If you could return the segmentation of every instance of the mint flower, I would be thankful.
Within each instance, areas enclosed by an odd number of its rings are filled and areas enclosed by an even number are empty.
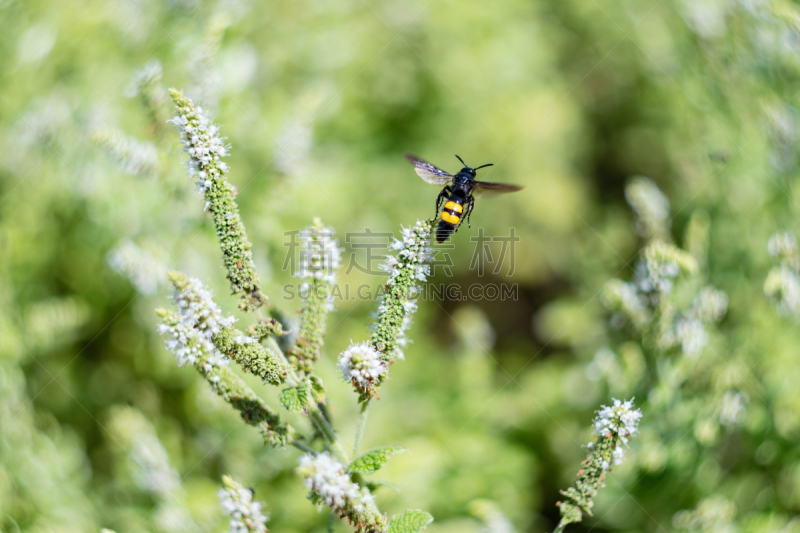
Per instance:
[[[640,176],[631,179],[624,190],[626,199],[638,216],[636,227],[640,236],[647,239],[658,237],[663,239],[669,237],[670,225],[670,219],[669,215],[670,207],[669,200],[653,181],[649,178]]]
[[[597,416],[594,421],[594,428],[593,433],[604,436],[610,433],[615,434],[623,444],[627,444],[629,437],[638,432],[638,423],[642,416],[641,410],[633,408],[633,399],[624,401],[613,399],[613,406],[602,406]],[[620,461],[614,464],[621,464]]]
[[[179,367],[183,366],[188,363],[193,365],[202,360],[205,372],[210,372],[213,367],[226,366],[229,360],[219,352],[210,340],[198,330],[184,323],[180,318],[172,323],[161,323],[156,330],[161,334],[167,334],[166,346],[175,356]]]
[[[230,516],[230,533],[264,533],[268,530],[265,525],[268,519],[262,512],[262,503],[253,500],[253,491],[244,487],[229,476],[222,476],[223,488],[219,490],[217,494],[223,511]]]
[[[235,320],[232,316],[224,317],[221,310],[213,300],[213,294],[198,279],[194,278],[175,276],[174,274],[170,276],[175,284],[174,299],[184,323],[202,332],[205,337],[210,340],[224,328],[232,325]]]
[[[170,329],[164,330],[173,336],[168,346],[179,358],[186,357],[188,362],[195,362],[190,358],[200,352],[209,357],[209,364],[215,364],[217,354],[223,354],[238,363],[247,371],[274,385],[284,383],[290,369],[280,354],[270,351],[243,332],[233,328],[234,317],[223,317],[221,311],[212,298],[212,294],[199,280],[190,278],[180,272],[170,272],[168,275],[175,288],[174,298],[180,317],[180,326],[170,324]],[[184,339],[189,343],[184,345]]]
[[[798,244],[795,236],[792,232],[786,231],[779,232],[772,236],[768,241],[767,247],[769,255],[779,260],[790,259],[794,257],[798,254]]]
[[[243,420],[258,429],[266,443],[281,448],[291,441],[295,432],[289,425],[281,425],[279,418],[253,390],[237,375],[226,366],[229,360],[201,331],[186,324],[179,315],[173,312],[161,309],[156,311],[162,322],[158,327],[159,333],[170,335],[165,344],[176,356],[179,366],[189,363],[206,379],[215,393],[241,413]]]
[[[640,331],[644,329],[652,318],[651,312],[648,308],[648,301],[647,297],[638,291],[636,284],[624,282],[617,279],[611,279],[604,287],[601,295],[601,299],[604,305],[611,310],[620,314],[622,318],[629,321],[636,329]]]
[[[690,316],[698,319],[704,322],[711,323],[719,322],[727,312],[728,300],[727,296],[724,292],[709,286],[700,291],[693,301]]]
[[[149,252],[136,244],[128,238],[120,240],[115,247],[109,251],[106,257],[108,263],[114,271],[127,278],[141,294],[154,294],[163,278],[164,269],[161,262]]]
[[[612,406],[602,406],[593,422],[593,433],[597,435],[596,441],[588,445],[589,452],[577,474],[575,486],[561,492],[566,499],[558,504],[562,518],[555,533],[563,531],[568,524],[582,521],[582,512],[592,516],[593,499],[599,488],[604,485],[606,473],[611,469],[611,465],[621,465],[625,458],[624,447],[628,445],[629,438],[638,432],[638,424],[643,415],[639,409],[634,409],[633,400],[623,401],[614,399]]]
[[[773,268],[768,274],[764,284],[764,292],[767,297],[774,301],[777,310],[780,314],[790,316],[800,314],[800,275],[789,267],[782,266]]]
[[[683,354],[691,358],[697,357],[707,345],[709,337],[702,322],[698,319],[689,319],[679,318],[675,321],[674,332],[672,336],[680,347]]]
[[[162,66],[160,62],[154,59],[135,71],[131,81],[126,88],[125,95],[130,98],[134,98],[138,96],[143,106],[147,109],[154,129],[160,129],[167,119],[165,107],[166,101],[166,92],[164,88],[161,84],[162,72]]]
[[[107,149],[120,168],[128,174],[136,176],[153,176],[158,174],[160,170],[160,164],[158,150],[152,143],[130,137],[118,130],[109,128],[96,131],[92,137],[93,142]]]
[[[311,280],[320,280],[334,285],[337,280],[337,271],[340,266],[342,255],[342,250],[337,240],[333,236],[336,232],[332,227],[322,225],[318,218],[314,220],[313,225],[301,231],[299,235],[300,241],[300,269],[294,276]]]
[[[723,395],[718,412],[719,420],[722,425],[729,426],[733,426],[743,423],[749,399],[747,394],[733,390],[729,390]]]
[[[388,371],[388,363],[381,359],[381,354],[367,342],[355,344],[351,342],[350,346],[339,355],[337,367],[342,372],[344,379],[352,383],[357,392],[371,396],[371,389],[374,383]]]
[[[180,478],[177,471],[171,466],[167,453],[155,435],[146,433],[135,436],[132,440],[130,446],[130,456],[133,462],[138,465],[137,484],[145,491],[166,496],[180,487]]]
[[[710,340],[705,325],[721,321],[727,310],[728,301],[725,293],[709,286],[704,288],[696,294],[689,309],[678,311],[670,296],[676,281],[683,273],[693,277],[699,269],[698,259],[675,246],[655,239],[642,251],[643,259],[637,262],[633,282],[626,282],[616,279],[610,280],[603,289],[602,302],[615,313],[611,323],[619,326],[628,321],[638,333],[644,333],[651,328],[655,328],[657,346],[664,351],[677,347],[688,357],[697,357]]]
[[[112,406],[107,426],[112,447],[123,454],[126,465],[136,486],[141,490],[162,499],[167,499],[181,491],[180,476],[171,463],[168,454],[159,440],[152,424],[138,409],[125,406]]]
[[[320,357],[325,335],[327,315],[333,308],[331,297],[331,286],[336,283],[338,269],[341,262],[342,251],[337,239],[332,236],[336,233],[332,228],[324,226],[317,217],[311,226],[300,232],[300,247],[299,270],[294,275],[304,280],[300,291],[306,298],[303,305],[301,323],[295,345],[287,353],[289,361],[298,369],[307,373],[311,372],[313,365]]]
[[[374,502],[373,495],[365,488],[360,488],[358,484],[354,483],[346,473],[346,469],[344,465],[331,457],[326,451],[315,455],[307,454],[300,458],[297,472],[304,478],[306,487],[311,491],[310,499],[315,503],[320,505],[324,504],[341,517],[347,519],[349,523],[355,527],[358,533],[381,533],[387,530],[387,518],[379,512]]]
[[[677,529],[687,529],[694,532],[733,533],[739,531],[734,522],[737,512],[737,508],[735,503],[720,495],[712,495],[699,503],[696,509],[691,511],[685,510],[677,512],[674,516],[672,522]]]
[[[224,264],[233,294],[241,294],[240,308],[248,312],[266,304],[266,297],[261,293],[260,282],[252,258],[251,245],[249,241],[234,198],[234,190],[225,177],[229,170],[227,165],[222,159],[228,155],[228,149],[219,133],[219,126],[211,122],[202,109],[176,89],[170,89],[170,94],[176,106],[176,117],[170,121],[179,130],[184,149],[189,155],[187,166],[190,176],[195,178],[198,191],[206,198],[206,209],[211,213],[222,250]]]
[[[398,251],[397,255],[387,255],[384,268],[389,276],[386,285],[386,291],[378,308],[377,322],[370,341],[375,349],[382,354],[382,359],[388,363],[404,357],[403,349],[408,343],[405,334],[411,324],[411,318],[418,305],[412,300],[416,296],[418,282],[425,282],[430,272],[430,267],[427,263],[431,258],[430,235],[435,221],[430,220],[422,222],[418,221],[413,227],[401,229],[402,239],[394,241],[390,248]]]
[[[800,257],[797,240],[792,232],[778,232],[769,239],[767,247],[769,254],[775,258],[779,264],[770,270],[764,284],[764,292],[767,297],[774,302],[778,312],[783,315],[791,316],[800,314]]]
[[[660,296],[671,292],[676,277],[682,273],[695,274],[698,268],[697,261],[689,254],[673,245],[660,241],[652,241],[642,252],[644,259],[637,264],[634,280],[639,290],[644,293],[654,293],[652,297],[656,304]]]

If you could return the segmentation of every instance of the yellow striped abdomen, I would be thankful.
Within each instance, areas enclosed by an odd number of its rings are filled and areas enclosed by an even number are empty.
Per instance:
[[[440,217],[442,221],[455,225],[457,225],[460,221],[461,216],[460,216],[463,211],[463,206],[460,204],[451,200],[445,204],[445,205]]]
[[[460,214],[461,213],[463,212],[463,206],[451,200],[452,201],[448,201],[445,205],[443,209],[452,210]]]
[[[442,220],[451,224],[456,225],[460,222],[460,217],[456,215],[446,212],[448,211],[443,211],[441,214],[441,220]]]

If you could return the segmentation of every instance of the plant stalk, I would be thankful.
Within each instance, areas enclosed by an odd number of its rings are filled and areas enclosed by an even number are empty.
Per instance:
[[[334,431],[330,426],[316,404],[312,402],[307,407],[309,414],[312,419],[318,426],[321,432],[328,440],[334,452],[346,467],[350,462],[348,455]]]
[[[364,433],[367,420],[370,402],[369,398],[362,403],[360,415],[357,424],[354,437],[353,452],[353,458],[357,457]]]

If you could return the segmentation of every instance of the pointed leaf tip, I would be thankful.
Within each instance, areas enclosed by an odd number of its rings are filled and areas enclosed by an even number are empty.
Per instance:
[[[350,464],[349,469],[351,473],[371,474],[379,470],[388,460],[392,455],[409,451],[403,446],[396,445],[394,446],[387,446],[374,448],[365,452],[357,458]]]

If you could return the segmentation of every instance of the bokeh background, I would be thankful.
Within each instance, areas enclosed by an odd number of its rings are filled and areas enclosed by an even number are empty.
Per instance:
[[[800,399],[797,322],[776,312],[761,288],[772,265],[766,242],[779,229],[799,229],[796,184],[800,54],[800,5],[793,1],[741,0],[273,1],[249,0],[1,0],[0,5],[0,510],[2,532],[91,532],[107,526],[121,532],[222,531],[226,523],[214,496],[224,473],[253,488],[271,513],[270,529],[277,532],[325,531],[327,514],[315,511],[294,471],[298,452],[269,449],[189,368],[178,369],[155,331],[154,308],[165,305],[170,291],[158,274],[175,267],[210,283],[224,308],[234,313],[211,224],[187,175],[162,88],[176,87],[206,104],[232,145],[231,175],[271,307],[291,322],[300,303],[284,297],[288,235],[318,217],[336,228],[348,254],[347,232],[392,232],[432,213],[437,189],[419,180],[401,156],[407,149],[453,172],[456,152],[473,165],[493,162],[482,178],[525,185],[520,193],[478,202],[471,223],[454,237],[452,277],[437,271],[432,283],[517,283],[517,300],[423,301],[410,334],[414,341],[372,408],[364,445],[404,444],[413,453],[396,456],[380,474],[391,485],[378,492],[378,505],[391,515],[415,507],[434,514],[433,533],[553,530],[560,490],[571,485],[589,439],[592,412],[615,395],[636,396],[645,418],[624,465],[614,469],[596,501],[595,514],[570,531],[642,531],[787,532],[800,530]],[[609,278],[630,279],[642,243],[624,187],[637,174],[650,177],[671,200],[671,237],[679,245],[693,214],[710,223],[706,281],[727,293],[729,308],[696,365],[671,381],[660,372],[682,356],[656,352],[641,338],[613,322],[599,295]],[[358,407],[349,387],[335,375],[335,355],[350,342],[366,339],[375,301],[357,299],[337,302],[319,369],[331,393],[330,407],[343,436],[351,436]],[[512,226],[520,239],[502,271],[481,276],[470,266],[479,227],[489,235],[507,235]],[[631,378],[598,371],[608,347],[645,364]],[[720,417],[718,403],[733,384],[746,401],[733,423]],[[339,283],[377,287],[382,279],[353,270]],[[136,154],[120,165],[107,145]],[[251,383],[276,406],[275,392]]]

